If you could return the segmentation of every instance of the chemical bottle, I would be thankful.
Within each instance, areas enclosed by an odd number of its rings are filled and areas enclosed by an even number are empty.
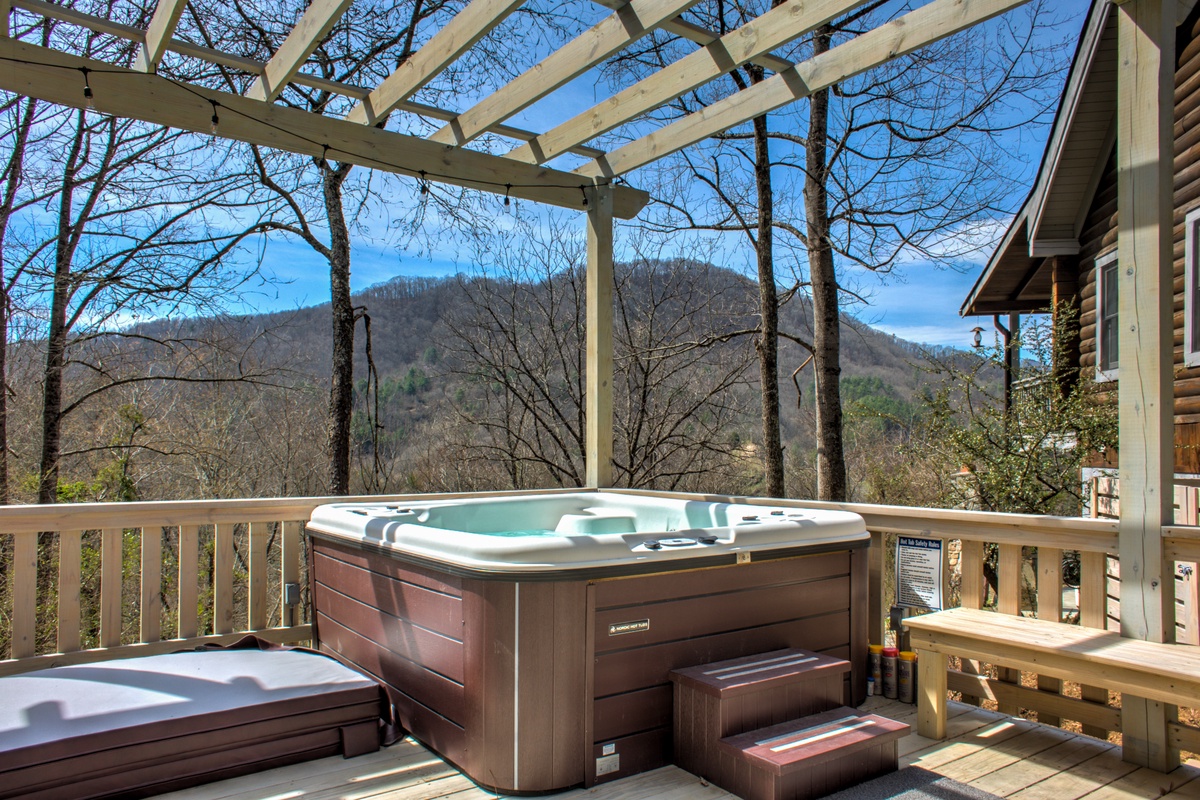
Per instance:
[[[898,699],[897,672],[898,648],[889,646],[883,648],[881,657],[883,676],[883,696],[889,699]]]
[[[909,651],[901,651],[898,655],[897,671],[898,699],[905,703],[915,703],[916,653]]]
[[[874,644],[869,645],[868,666],[868,675],[874,680],[875,693],[882,693],[882,683],[883,679],[882,666],[882,658],[883,646]]]

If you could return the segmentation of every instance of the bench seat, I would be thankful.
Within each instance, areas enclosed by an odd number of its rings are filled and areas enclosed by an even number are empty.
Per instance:
[[[938,739],[945,738],[947,676],[944,655],[955,655],[1089,685],[1103,687],[1166,704],[1200,706],[1200,659],[1195,648],[1123,638],[1116,632],[971,609],[956,608],[904,620],[919,658],[918,701],[918,735]]]

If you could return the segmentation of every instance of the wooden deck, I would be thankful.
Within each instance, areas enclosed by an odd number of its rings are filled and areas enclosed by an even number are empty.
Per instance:
[[[1167,775],[1122,762],[1119,749],[1103,741],[956,703],[949,704],[948,739],[939,743],[911,734],[900,742],[901,765],[922,767],[996,795],[1015,800],[1200,800],[1200,764],[1186,765]],[[478,800],[497,796],[478,787],[421,746],[407,740],[378,753],[349,760],[333,758],[287,767],[160,796],[158,800],[317,800]],[[669,767],[590,789],[579,789],[551,796],[563,800],[708,800],[733,796],[677,768]],[[869,699],[862,708],[915,725],[915,707],[877,697]]]

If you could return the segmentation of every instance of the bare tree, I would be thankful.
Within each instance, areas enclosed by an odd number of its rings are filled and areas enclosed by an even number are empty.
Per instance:
[[[766,228],[786,233],[782,254],[796,277],[780,303],[803,291],[812,295],[813,341],[794,339],[814,360],[819,431],[818,478],[821,499],[843,500],[847,493],[840,396],[840,329],[842,308],[865,299],[855,282],[858,268],[884,275],[908,257],[950,266],[985,243],[969,229],[1005,213],[1014,200],[1012,172],[1020,167],[1013,154],[1012,131],[1043,116],[1055,96],[1055,76],[1062,70],[1061,51],[1043,46],[1050,26],[1045,5],[1039,3],[1022,17],[971,30],[814,95],[798,107],[755,120],[750,127],[718,135],[708,150],[682,154],[664,169],[662,215],[651,223],[655,229],[735,232],[747,237],[755,249],[760,281],[770,284],[760,296],[761,324],[752,332],[759,344],[769,493],[783,484],[782,462],[771,455],[778,431],[777,374],[771,374],[769,338],[785,334],[772,330],[778,253]],[[797,60],[820,54],[865,29],[910,10],[909,5],[875,2],[821,28],[789,50]],[[700,5],[695,12],[707,26],[725,33],[763,10],[737,2]],[[661,36],[622,66],[635,69],[669,60],[679,43]],[[718,85],[680,97],[664,116],[695,112],[724,94]],[[761,79],[761,69],[750,64],[730,74],[735,91]]]
[[[583,342],[585,327],[583,247],[556,218],[545,232],[519,221],[517,231],[500,234],[511,243],[506,247],[483,246],[493,261],[482,277],[461,279],[467,307],[447,320],[454,339],[447,359],[451,373],[468,384],[454,404],[462,425],[457,449],[469,460],[498,466],[506,486],[582,485],[585,424]],[[641,488],[730,490],[744,485],[745,447],[736,432],[743,425],[748,354],[741,347],[720,341],[732,329],[746,326],[747,320],[728,311],[744,300],[749,286],[735,275],[678,257],[666,261],[643,249],[632,263],[619,265],[616,289],[614,463],[616,484]]]
[[[351,475],[351,430],[354,401],[353,359],[356,323],[368,315],[366,307],[355,308],[351,297],[352,233],[367,234],[367,211],[385,212],[392,220],[391,233],[420,231],[427,204],[437,205],[439,217],[468,226],[477,216],[471,194],[422,181],[418,197],[393,176],[378,176],[323,157],[310,159],[251,148],[247,170],[258,178],[275,210],[265,229],[289,234],[310,246],[329,265],[332,326],[332,361],[327,432],[330,494],[347,494]],[[398,3],[356,2],[338,22],[309,59],[306,70],[323,78],[370,87],[377,85],[447,19],[466,3],[461,0],[406,0]],[[278,49],[308,4],[297,0],[287,3],[239,0],[231,5],[225,3],[191,4],[190,28],[207,43],[265,60]],[[436,89],[468,92],[481,81],[508,74],[515,65],[500,58],[486,40],[440,77]],[[353,100],[325,90],[291,84],[281,93],[278,102],[311,112],[339,116],[349,111]],[[213,77],[238,92],[245,90],[250,76],[227,74]],[[515,26],[503,27],[491,36],[533,35]],[[519,12],[526,17],[537,12]]]

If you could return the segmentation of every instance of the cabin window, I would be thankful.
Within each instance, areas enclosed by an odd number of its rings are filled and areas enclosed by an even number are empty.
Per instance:
[[[1185,222],[1184,342],[1184,359],[1186,367],[1200,366],[1200,273],[1200,264],[1197,263],[1200,258],[1200,207],[1187,214]]]
[[[1117,376],[1119,351],[1118,344],[1118,322],[1117,253],[1115,250],[1096,259],[1097,301],[1097,367],[1096,380],[1101,381],[1115,380]]]

